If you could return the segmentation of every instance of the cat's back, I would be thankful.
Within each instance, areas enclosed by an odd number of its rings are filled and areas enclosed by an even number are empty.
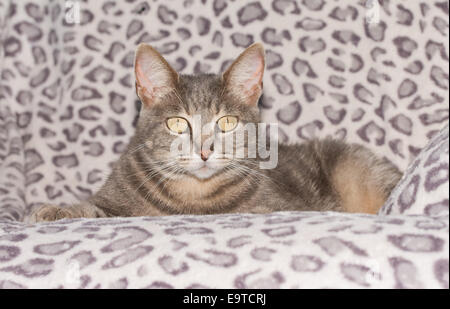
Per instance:
[[[359,212],[361,209],[355,209],[356,205],[362,204],[363,212],[376,212],[383,203],[402,175],[396,167],[385,159],[377,156],[366,148],[360,145],[346,143],[340,140],[328,138],[321,140],[316,139],[304,143],[288,145],[279,144],[279,160],[276,169],[266,171],[278,186],[274,187],[279,196],[283,196],[299,209],[320,210],[342,210]]]

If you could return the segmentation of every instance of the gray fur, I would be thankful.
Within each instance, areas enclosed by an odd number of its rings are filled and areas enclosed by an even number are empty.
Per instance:
[[[170,145],[175,137],[167,132],[166,119],[183,113],[191,115],[201,114],[203,123],[211,122],[219,112],[229,115],[237,115],[242,123],[260,123],[260,117],[256,102],[260,95],[255,87],[255,96],[242,97],[239,90],[229,89],[228,80],[224,76],[207,74],[196,76],[186,75],[174,76],[173,84],[177,85],[155,103],[144,100],[146,85],[136,84],[143,103],[136,131],[127,149],[117,162],[103,187],[86,202],[62,209],[54,206],[45,206],[39,209],[31,216],[30,221],[49,221],[69,217],[141,216],[148,215],[152,216],[180,214],[249,213],[263,213],[286,210],[319,211],[348,211],[346,201],[350,199],[343,195],[349,192],[358,197],[365,195],[354,191],[359,189],[360,184],[355,182],[356,187],[344,191],[335,172],[342,166],[347,167],[345,177],[352,177],[352,165],[355,169],[354,174],[365,183],[361,190],[385,200],[402,175],[391,163],[377,157],[364,147],[330,139],[312,141],[297,145],[279,145],[278,166],[274,169],[262,170],[257,167],[258,159],[234,160],[225,168],[206,179],[199,179],[177,164],[176,178],[170,177],[171,169],[160,170],[160,165],[170,159]],[[351,205],[352,211],[358,210],[359,205]],[[242,55],[237,61],[246,61]],[[247,148],[248,144],[234,146]],[[365,211],[365,206],[361,205],[361,212]]]

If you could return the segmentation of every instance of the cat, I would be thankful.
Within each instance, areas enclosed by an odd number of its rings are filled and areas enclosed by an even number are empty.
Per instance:
[[[335,211],[376,214],[402,176],[398,169],[386,159],[378,157],[361,145],[351,144],[329,138],[292,145],[277,144],[278,161],[275,168],[260,169],[260,157],[236,158],[234,154],[239,150],[249,151],[251,144],[248,140],[242,142],[232,141],[232,149],[218,150],[216,145],[222,145],[227,137],[234,137],[244,130],[246,124],[261,123],[258,102],[262,94],[265,59],[264,47],[258,43],[251,45],[237,58],[223,74],[179,75],[155,49],[143,43],[136,49],[135,62],[136,92],[142,103],[141,109],[135,132],[127,149],[116,163],[105,183],[95,195],[80,204],[66,207],[45,205],[32,212],[28,222],[50,221],[78,217],[96,218],[101,217],[156,216],[182,214],[259,213],[290,210],[307,211]],[[174,153],[174,141],[181,141],[191,146],[188,153]]]

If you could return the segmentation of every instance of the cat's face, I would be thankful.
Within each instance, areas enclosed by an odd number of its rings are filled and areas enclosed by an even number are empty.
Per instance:
[[[158,169],[167,177],[194,177],[201,180],[209,179],[219,175],[235,175],[243,172],[254,159],[248,158],[249,143],[257,143],[247,135],[249,125],[258,123],[260,119],[257,103],[262,91],[262,79],[264,67],[264,52],[261,45],[257,44],[248,48],[230,67],[223,75],[206,74],[197,76],[178,75],[154,49],[147,45],[140,45],[136,53],[135,67],[137,92],[142,102],[142,107],[136,135],[139,144],[145,144],[145,155],[140,159],[161,167]]]

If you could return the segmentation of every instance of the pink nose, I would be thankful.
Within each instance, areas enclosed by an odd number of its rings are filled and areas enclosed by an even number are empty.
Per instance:
[[[212,152],[213,151],[207,150],[202,150],[201,153],[201,158],[203,161],[207,161],[209,157]]]

